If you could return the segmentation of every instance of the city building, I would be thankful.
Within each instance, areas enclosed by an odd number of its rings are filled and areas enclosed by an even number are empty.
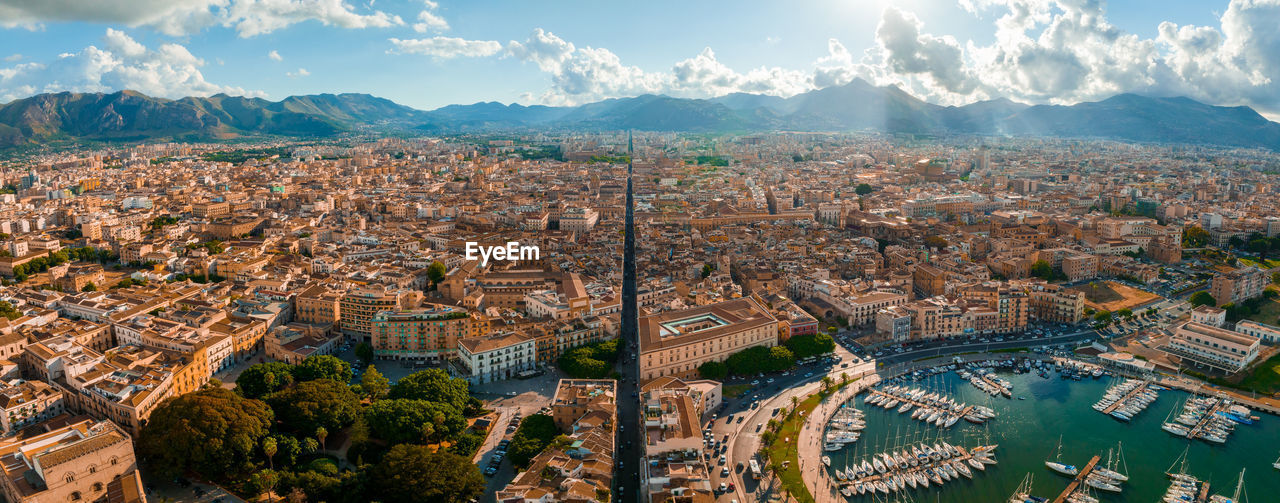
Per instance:
[[[1245,267],[1218,274],[1213,277],[1209,291],[1218,305],[1235,304],[1260,296],[1270,282],[1267,274],[1255,267]]]
[[[512,378],[533,370],[537,361],[537,355],[535,339],[521,332],[497,331],[490,334],[458,340],[458,361],[461,366],[455,366],[458,376],[466,379],[473,384],[482,384]]]
[[[419,308],[407,311],[381,311],[372,318],[372,345],[376,358],[403,360],[416,360],[426,363],[439,364],[458,356],[459,340],[482,336],[488,332],[488,321],[465,309],[441,304],[425,304]]]
[[[1260,338],[1229,330],[1200,323],[1190,321],[1183,324],[1176,329],[1167,346],[1160,348],[1167,352],[1182,357],[1185,362],[1209,367],[1232,373],[1241,371],[1257,358]]]
[[[64,416],[62,420],[48,422],[46,431],[0,439],[0,468],[4,472],[0,484],[5,500],[12,503],[65,502],[79,501],[121,503],[143,503],[147,501],[137,467],[131,436],[110,421],[96,421],[83,417],[71,418]]]
[[[732,354],[754,346],[776,347],[778,340],[778,320],[753,298],[741,298],[702,306],[645,316],[639,320],[639,360],[641,380],[647,380],[668,376],[687,378],[696,377],[698,365],[710,361],[724,361]]]

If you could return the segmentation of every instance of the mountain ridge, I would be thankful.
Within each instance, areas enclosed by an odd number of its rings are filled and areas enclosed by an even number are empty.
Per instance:
[[[207,97],[159,98],[128,90],[106,93],[54,93],[31,96],[0,105],[0,148],[65,140],[132,141],[157,138],[214,139],[256,135],[327,137],[366,127],[443,133],[534,128],[598,130],[626,129],[699,132],[800,131],[871,131],[932,135],[1002,135],[1095,138],[1147,142],[1206,144],[1280,149],[1280,126],[1246,106],[1223,107],[1205,104],[1186,97],[1151,97],[1125,92],[1103,100],[1066,105],[1028,105],[1001,98],[956,106],[943,106],[923,101],[894,86],[878,87],[858,78],[844,85],[822,88],[786,98],[740,92],[704,100],[651,94],[603,100],[576,106],[507,105],[494,101],[449,105],[425,112],[379,97],[358,93],[295,95],[278,101],[218,94]]]

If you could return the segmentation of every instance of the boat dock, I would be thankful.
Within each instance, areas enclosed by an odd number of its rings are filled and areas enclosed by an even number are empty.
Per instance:
[[[865,476],[836,482],[838,486],[852,488],[862,486],[867,488],[865,493],[857,493],[852,495],[873,494],[876,490],[873,485],[887,482],[891,485],[888,492],[902,491],[908,488],[904,485],[893,487],[893,483],[902,484],[903,477],[910,477],[914,475],[925,476],[927,470],[930,473],[936,472],[943,477],[932,481],[936,484],[942,484],[952,480],[958,480],[962,475],[956,473],[953,464],[958,463],[962,464],[976,462],[980,463],[985,459],[987,464],[995,463],[989,457],[993,455],[994,446],[979,446],[971,450],[964,447],[948,444],[957,454],[939,459],[924,458],[916,465],[898,465],[889,469],[883,473],[875,473]],[[942,473],[944,466],[952,466],[951,479]],[[975,469],[963,477],[969,479],[982,472],[982,470]],[[910,489],[916,489],[916,485],[911,485]],[[875,454],[872,459],[883,454]],[[923,487],[930,487],[926,483]]]
[[[1196,502],[1199,503],[1207,503],[1209,500],[1209,490],[1210,484],[1206,481],[1201,483],[1200,490],[1197,497]]]
[[[1095,454],[1087,464],[1061,494],[1054,499],[1052,503],[1064,503],[1070,495],[1074,493],[1093,470],[1101,457]]]
[[[1198,422],[1190,431],[1186,437],[1190,439],[1196,439],[1203,435],[1207,426],[1217,417],[1217,413],[1228,408],[1229,404],[1222,400],[1219,400],[1202,416]]]
[[[1148,387],[1148,383],[1144,383],[1136,387],[1122,398],[1104,408],[1103,413],[1106,414],[1110,414],[1120,407],[1128,403],[1131,399],[1145,391]]]
[[[988,374],[981,374],[977,376],[983,381],[983,382],[992,387],[1000,391],[998,392],[1007,398],[1011,398],[1012,396],[1011,390],[1006,387],[1000,383],[996,382],[989,378]]]
[[[950,409],[940,408],[938,404],[926,402],[888,393],[877,389],[868,389],[869,394],[883,396],[887,400],[897,400],[899,404],[906,403],[912,404],[915,408],[939,411],[950,415],[954,415],[959,418],[962,418],[974,411],[974,406],[965,404],[961,411],[953,413]]]

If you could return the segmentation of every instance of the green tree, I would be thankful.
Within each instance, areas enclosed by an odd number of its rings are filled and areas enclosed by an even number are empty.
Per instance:
[[[256,454],[274,419],[272,411],[264,402],[246,398],[223,388],[209,388],[163,400],[151,414],[137,441],[137,453],[149,468],[164,476],[176,476],[190,470],[212,480],[233,480],[237,475],[250,473],[258,466]]]
[[[389,444],[428,442],[436,442],[452,439],[463,432],[468,425],[460,410],[448,404],[412,399],[391,399],[374,402],[365,411],[365,421],[374,437],[384,440]],[[430,435],[422,435],[421,425],[431,425]]]
[[[823,333],[816,333],[793,336],[787,339],[784,344],[786,348],[790,349],[796,358],[806,358],[812,356],[833,352],[835,349],[835,342],[831,335]]]
[[[372,346],[366,342],[360,342],[355,348],[355,355],[366,365],[373,361],[375,354]]]
[[[1235,249],[1241,249],[1245,246],[1245,241],[1241,237],[1237,236],[1232,236],[1228,241],[1228,247]]]
[[[354,422],[360,411],[359,399],[347,385],[330,379],[319,379],[311,381],[300,382],[293,386],[265,397],[281,422],[290,430],[308,435],[323,427],[329,430],[337,431]]]
[[[1111,320],[1113,314],[1108,310],[1102,310],[1097,312],[1094,316],[1095,321],[1101,322],[1105,322]]]
[[[485,483],[477,466],[468,459],[446,452],[433,452],[425,447],[402,444],[394,447],[370,471],[370,486],[378,498],[385,503],[462,503],[479,498],[483,492]]]
[[[1190,296],[1189,303],[1194,307],[1203,306],[1201,305],[1215,306],[1217,305],[1217,301],[1211,294],[1206,291],[1198,291]]]
[[[470,398],[469,393],[469,385],[466,380],[453,378],[441,369],[427,369],[410,375],[400,380],[396,385],[392,386],[389,397],[393,399],[414,399],[447,404],[452,406],[460,411],[464,411]]]
[[[253,365],[243,371],[236,380],[236,391],[246,398],[258,398],[285,388],[293,384],[293,366],[280,362],[267,362]]]
[[[855,187],[855,194],[860,195],[864,195],[869,194],[874,191],[873,187],[865,183],[861,183]]]
[[[14,320],[24,315],[14,307],[10,302],[6,301],[0,300],[0,316],[2,316],[9,320]]]
[[[1051,264],[1044,260],[1038,260],[1031,265],[1030,274],[1035,277],[1047,280],[1051,279],[1053,276],[1053,268]]]
[[[299,492],[305,496],[306,500],[331,503],[354,503],[368,501],[367,494],[366,474],[354,471],[339,472],[334,464],[326,463],[316,465],[304,471],[282,473],[277,488],[277,492],[291,495]]]
[[[1132,310],[1128,308],[1122,308],[1115,313],[1124,318],[1132,318],[1133,314]]]
[[[380,399],[386,395],[389,390],[389,380],[378,371],[375,366],[370,365],[361,377],[361,387],[363,391],[370,399],[375,401]]]
[[[1264,238],[1256,238],[1249,241],[1248,246],[1249,250],[1259,255],[1260,260],[1264,265],[1266,261],[1268,253],[1271,248],[1271,240]]]
[[[941,250],[947,247],[949,243],[948,243],[946,239],[936,235],[929,235],[924,239],[924,243],[927,247],[932,248],[936,250]]]
[[[701,278],[708,278],[715,269],[715,268],[712,264],[708,263],[702,267],[701,274]]]
[[[551,416],[536,414],[527,417],[522,421],[516,431],[508,448],[508,456],[515,466],[522,469],[527,466],[530,460],[544,449],[559,433]]]
[[[728,368],[725,363],[717,361],[707,361],[700,365],[697,370],[702,378],[707,379],[720,380],[727,376],[728,372]]]
[[[329,355],[312,355],[293,368],[295,380],[300,382],[321,379],[329,379],[343,383],[351,382],[353,376],[350,364],[336,357]]]
[[[82,292],[92,292],[97,291],[96,285],[92,282],[87,282],[81,289]]]
[[[327,437],[328,433],[327,429],[322,426],[317,428],[316,433],[316,437],[320,446],[321,450],[325,450],[325,441]]]
[[[1206,230],[1198,226],[1191,226],[1184,229],[1183,236],[1183,247],[1188,248],[1199,248],[1205,246],[1208,242],[1211,236]]]
[[[445,265],[438,261],[433,261],[427,269],[427,273],[428,277],[432,283],[433,288],[445,279],[447,271]]]

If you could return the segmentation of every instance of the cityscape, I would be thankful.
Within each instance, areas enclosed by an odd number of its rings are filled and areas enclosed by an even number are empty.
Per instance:
[[[1125,3],[1020,0],[700,4],[671,20],[673,6],[519,2],[473,5],[442,1],[242,0],[100,3],[0,1],[0,496],[7,502],[815,503],[819,502],[1058,503],[1236,503],[1280,495],[1280,122],[1280,45],[1267,33],[1280,14],[1277,0],[1174,2],[1155,10]],[[621,20],[668,23],[669,36],[641,30]]]

